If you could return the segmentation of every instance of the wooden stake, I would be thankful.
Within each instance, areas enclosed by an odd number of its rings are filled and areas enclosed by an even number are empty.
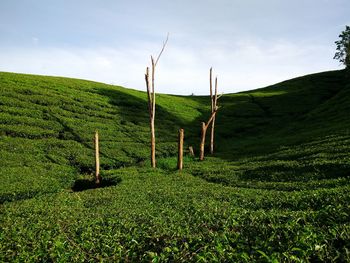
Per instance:
[[[194,150],[192,146],[189,146],[189,152],[190,156],[195,157]]]
[[[201,134],[200,151],[200,156],[199,158],[200,160],[204,160],[204,154],[205,140],[206,130],[206,126],[204,122],[202,122],[201,125]]]
[[[98,132],[96,129],[95,134],[95,169],[96,167],[95,176],[96,180],[95,182],[96,184],[100,184],[101,180],[100,171],[100,167],[99,150],[99,139]]]
[[[182,170],[183,168],[183,147],[184,133],[184,129],[179,129],[179,136],[178,140],[179,138],[178,147],[178,170]]]

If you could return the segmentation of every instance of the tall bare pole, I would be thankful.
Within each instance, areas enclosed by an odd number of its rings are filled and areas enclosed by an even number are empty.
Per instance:
[[[212,121],[211,130],[210,151],[210,153],[213,154],[214,152],[214,139],[215,125],[215,121],[216,117],[215,115]],[[211,96],[212,106],[212,113],[215,111],[213,110],[217,108],[217,76],[215,79],[215,93],[214,97],[213,95]]]
[[[215,79],[215,92],[213,95],[212,74],[212,68],[210,68],[210,78],[209,76],[210,84],[210,88],[211,106],[211,113],[213,114],[217,109],[218,108],[217,103],[218,98],[222,97],[220,96],[218,96],[217,93],[218,89],[218,85],[217,76]],[[214,140],[215,134],[214,136],[215,128],[215,122],[216,116],[214,116],[212,121],[211,132],[210,149],[210,153],[213,154],[214,152]]]
[[[96,184],[100,184],[101,180],[100,171],[100,167],[99,150],[99,137],[97,129],[95,132],[94,142],[95,146],[95,169],[96,167],[95,176],[95,182]]]
[[[166,40],[163,44],[162,48],[159,54],[158,55],[156,61],[151,55],[151,74],[148,66],[146,69],[145,78],[148,97],[148,105],[150,121],[151,143],[151,165],[154,169],[156,166],[156,159],[155,148],[156,144],[155,139],[155,89],[155,69],[158,62],[163,52],[168,41],[169,34],[168,33]]]

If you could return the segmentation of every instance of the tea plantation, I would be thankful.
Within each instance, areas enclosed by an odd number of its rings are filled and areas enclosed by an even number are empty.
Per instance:
[[[210,98],[203,96],[176,96],[157,94],[156,125],[157,169],[149,168],[149,131],[146,93],[105,84],[81,80],[0,72],[0,262],[323,262],[350,262],[350,77],[346,71],[331,71],[297,78],[264,88],[241,93],[224,95],[219,101],[220,108],[216,119],[216,153],[201,162],[185,153],[184,169],[181,173],[176,170],[177,130],[184,127],[186,150],[191,144],[198,155],[200,122],[207,120],[210,113]],[[100,133],[101,167],[105,187],[95,188],[92,183],[94,167],[94,155],[93,134],[96,129]]]

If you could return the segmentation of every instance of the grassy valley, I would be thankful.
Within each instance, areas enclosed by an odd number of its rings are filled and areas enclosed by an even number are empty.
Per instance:
[[[198,155],[200,122],[207,120],[210,113],[210,98],[205,96],[179,96],[156,94],[157,169],[149,169],[149,129],[146,93],[111,85],[81,80],[0,72],[0,212],[0,262],[119,262],[193,262],[257,262],[350,261],[350,78],[345,71],[331,71],[297,78],[260,89],[233,94],[225,94],[219,101],[220,108],[216,122],[216,151],[213,156],[207,155],[202,163],[186,154],[183,172],[176,171],[177,129],[185,128],[185,146],[193,145]],[[99,130],[100,138],[102,176],[111,186],[95,189],[76,184],[93,177],[94,165],[93,135],[95,130]]]

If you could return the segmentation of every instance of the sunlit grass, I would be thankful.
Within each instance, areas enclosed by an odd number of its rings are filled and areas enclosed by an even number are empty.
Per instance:
[[[110,261],[237,262],[261,262],[350,261],[350,123],[348,117],[350,110],[350,82],[343,70],[306,76],[254,91],[224,95],[219,101],[220,108],[216,123],[216,150],[213,156],[207,154],[204,163],[187,155],[188,146],[192,145],[197,156],[201,121],[207,121],[210,109],[209,97],[157,95],[156,127],[157,143],[157,169],[149,169],[149,130],[146,93],[104,84],[73,79],[5,73],[0,73],[0,199],[1,203],[0,232],[0,261],[9,262],[83,262]],[[99,129],[102,176],[107,182],[102,189],[93,186],[94,156],[93,133]],[[185,128],[185,148],[184,171],[177,171],[177,132],[180,127]]]

